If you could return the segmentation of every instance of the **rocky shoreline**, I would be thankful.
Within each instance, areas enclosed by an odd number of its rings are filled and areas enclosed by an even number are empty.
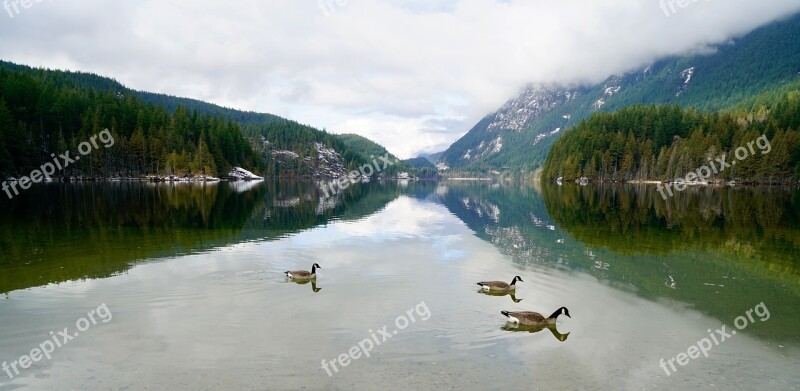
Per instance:
[[[153,175],[137,176],[100,176],[96,177],[92,176],[57,176],[45,178],[39,182],[60,182],[64,183],[81,182],[107,182],[130,181],[160,183],[173,183],[177,182],[194,183],[202,183],[226,181],[259,181],[264,179],[263,177],[256,175],[249,171],[239,167],[235,167],[227,175],[219,177],[204,175],[198,175],[188,174],[181,176],[172,175],[166,176]],[[19,182],[23,181],[30,182],[30,178],[24,176],[19,178],[13,177],[4,178],[3,183]]]

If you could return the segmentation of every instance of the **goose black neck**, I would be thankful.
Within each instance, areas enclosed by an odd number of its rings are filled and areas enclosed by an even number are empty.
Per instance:
[[[553,319],[557,319],[559,315],[563,314],[562,313],[562,309],[564,308],[560,308],[554,312],[549,318]]]
[[[510,285],[512,286],[516,286],[515,285],[517,281],[517,280],[518,279],[514,278],[511,283]]]
[[[312,267],[311,274],[315,274],[316,269],[316,265],[312,265]]]

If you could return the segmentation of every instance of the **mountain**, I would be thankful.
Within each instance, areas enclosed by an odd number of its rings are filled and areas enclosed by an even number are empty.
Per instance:
[[[430,169],[435,170],[436,168],[434,164],[430,162],[427,158],[423,157],[414,158],[403,160],[403,163],[407,165],[416,169]]]
[[[402,161],[405,165],[415,170],[417,176],[421,178],[431,179],[435,178],[439,178],[439,174],[436,166],[430,161],[424,157],[419,157],[415,158],[409,159]]]
[[[43,176],[52,177],[92,177],[141,176],[150,174],[173,175],[222,175],[235,166],[256,170],[264,166],[249,142],[243,136],[238,124],[228,119],[190,111],[181,107],[170,113],[163,108],[143,101],[132,95],[87,85],[112,82],[91,76],[84,85],[63,72],[0,66],[0,175],[23,177],[19,184],[25,190],[28,174],[32,181],[40,181]]]
[[[335,136],[340,140],[348,147],[361,155],[367,160],[371,160],[380,156],[388,155],[389,159],[393,161],[398,161],[399,159],[394,155],[389,152],[386,148],[379,144],[362,136],[354,134],[343,134]]]
[[[375,159],[388,155],[389,160],[396,163],[383,171],[387,176],[394,176],[400,173],[405,172],[409,173],[421,178],[434,178],[438,177],[438,172],[435,166],[425,158],[421,157],[404,160],[399,159],[388,151],[385,147],[362,136],[354,134],[344,134],[335,136],[346,145],[351,150],[360,154],[366,161],[371,162]]]
[[[7,105],[21,105],[11,108],[11,123],[22,120],[29,133],[38,119],[42,119],[41,128],[19,147],[22,152],[10,154],[18,157],[17,162],[4,162],[4,152],[0,149],[0,175],[23,175],[26,169],[54,151],[53,140],[57,140],[59,132],[66,133],[67,138],[86,125],[80,117],[87,110],[94,111],[105,104],[100,101],[92,101],[87,107],[86,99],[97,96],[128,106],[130,116],[119,130],[126,146],[135,129],[138,110],[161,110],[158,115],[188,117],[182,124],[190,127],[170,136],[180,139],[167,146],[159,146],[163,136],[153,137],[150,122],[140,123],[144,141],[139,152],[141,162],[132,170],[125,170],[130,166],[124,162],[114,170],[134,174],[190,173],[200,133],[196,120],[216,121],[235,128],[237,135],[229,135],[225,137],[237,139],[244,135],[249,143],[233,140],[240,145],[239,150],[218,151],[211,147],[215,175],[224,174],[234,163],[262,173],[269,177],[292,177],[337,178],[368,161],[359,153],[352,150],[335,135],[271,114],[234,110],[198,100],[129,89],[114,79],[89,73],[35,68],[0,60],[0,72],[20,81],[7,80],[7,88],[0,92],[0,99],[4,99]],[[111,128],[112,120],[122,121],[119,112],[107,112],[107,124],[101,125]],[[46,146],[47,150],[31,148],[34,142]],[[172,130],[156,124],[155,131]],[[58,117],[56,121],[50,121],[41,114]],[[75,94],[81,95],[81,99],[69,100]],[[20,83],[27,85],[19,91]],[[234,155],[223,156],[223,151]],[[171,151],[176,153],[165,158]],[[63,153],[63,148],[54,150]],[[22,111],[24,118],[18,116]]]
[[[270,114],[252,112],[233,109],[194,99],[178,97],[164,94],[133,90],[120,83],[115,79],[85,72],[56,70],[36,68],[0,60],[0,69],[18,73],[24,73],[37,77],[47,79],[57,87],[70,86],[90,89],[123,96],[128,96],[132,95],[144,101],[164,108],[170,114],[180,107],[203,114],[229,118],[240,124],[258,123],[273,120],[282,120],[283,118]]]
[[[395,163],[382,171],[387,175],[392,176],[400,172],[416,171],[413,168],[406,165],[398,158],[389,152],[386,148],[379,144],[362,136],[354,134],[342,134],[336,136],[345,146],[359,155],[367,162],[372,162],[380,158],[388,155],[388,159]]]
[[[731,107],[764,91],[794,80],[800,72],[800,47],[796,43],[800,37],[800,14],[788,19],[765,26],[743,36],[699,53],[669,57],[621,75],[613,75],[600,84],[567,88],[556,86],[529,85],[517,96],[511,99],[496,112],[486,116],[443,154],[439,161],[451,169],[463,171],[485,172],[490,170],[531,171],[541,167],[551,146],[564,130],[575,126],[595,112],[611,112],[634,104],[675,104],[685,108],[704,110],[718,110]]]
[[[435,165],[436,164],[438,163],[441,157],[444,153],[444,151],[440,152],[429,154],[418,156],[426,159]]]

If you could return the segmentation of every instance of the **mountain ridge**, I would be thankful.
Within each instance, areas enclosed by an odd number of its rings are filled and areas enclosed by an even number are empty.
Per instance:
[[[113,78],[86,72],[33,67],[0,60],[0,70],[15,74],[27,75],[57,89],[65,88],[109,95],[122,99],[138,100],[145,104],[161,108],[171,115],[184,109],[187,115],[194,113],[236,123],[242,135],[249,139],[254,149],[264,161],[263,170],[267,177],[308,177],[330,179],[343,176],[352,169],[370,161],[360,150],[351,147],[343,137],[273,114],[239,110],[195,99],[132,89]],[[412,170],[407,167],[397,167]],[[365,138],[370,143],[375,143]]]
[[[592,85],[569,88],[529,85],[495,112],[486,116],[461,138],[452,144],[438,161],[443,165],[457,171],[478,172],[501,170],[508,172],[530,172],[542,166],[552,144],[564,130],[575,126],[595,112],[610,112],[635,104],[677,104],[683,107],[714,111],[731,107],[744,100],[794,79],[800,72],[800,51],[794,43],[800,40],[800,14],[762,27],[739,38],[714,46],[714,53],[708,53],[666,57],[620,75],[612,75],[602,82]]]

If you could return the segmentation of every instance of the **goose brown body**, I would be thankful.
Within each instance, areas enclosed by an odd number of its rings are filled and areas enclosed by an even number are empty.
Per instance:
[[[492,281],[478,282],[477,284],[483,288],[483,289],[499,291],[507,291],[516,290],[516,281],[524,282],[521,277],[515,276],[510,284],[502,281]]]

